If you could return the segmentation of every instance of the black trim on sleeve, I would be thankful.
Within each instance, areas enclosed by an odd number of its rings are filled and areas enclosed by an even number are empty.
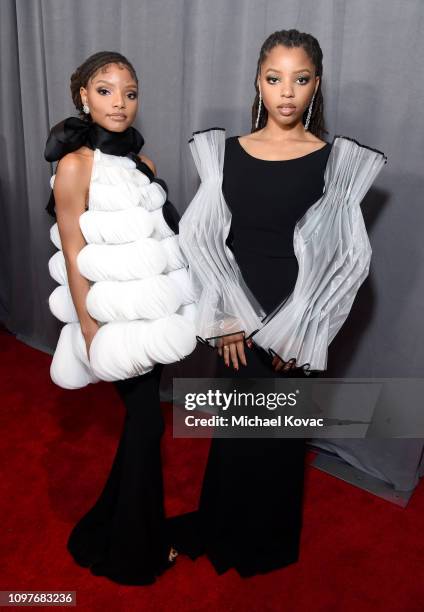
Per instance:
[[[192,137],[189,139],[188,143],[192,142],[194,140],[194,136],[198,134],[205,133],[210,131],[214,131],[216,130],[225,132],[226,131],[225,128],[219,127],[213,127],[203,130],[196,131],[192,133]]]
[[[334,136],[333,141],[333,145],[337,138],[341,138],[352,141],[353,142],[359,146],[363,148],[365,148],[377,153],[383,156],[386,164],[387,162],[387,156],[381,151],[375,148],[359,143],[356,139],[346,136],[338,134]]]

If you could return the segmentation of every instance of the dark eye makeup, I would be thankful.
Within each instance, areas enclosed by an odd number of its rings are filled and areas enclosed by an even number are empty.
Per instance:
[[[111,93],[109,89],[102,87],[100,87],[95,90],[99,93],[99,94],[103,96],[107,95]],[[138,95],[138,92],[136,91],[129,91],[127,94],[128,97],[132,100],[133,100],[137,99]]]
[[[269,76],[267,76],[266,79],[267,82],[271,84],[275,84],[278,80],[279,82],[279,77]],[[302,79],[303,79],[303,82],[299,84],[303,85],[307,84],[309,81],[310,80],[309,77],[305,76],[299,76],[297,80]]]

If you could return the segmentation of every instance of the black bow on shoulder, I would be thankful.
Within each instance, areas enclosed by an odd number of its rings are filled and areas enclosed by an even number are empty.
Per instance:
[[[99,149],[106,154],[121,156],[126,156],[130,154],[136,156],[144,144],[144,138],[135,128],[131,127],[122,132],[112,132],[93,122],[73,117],[69,117],[54,126],[50,131],[45,147],[44,156],[48,162],[54,162],[59,160],[67,154],[76,151],[82,146],[86,146],[93,150]],[[52,190],[46,210],[51,216],[56,217],[54,195]]]
[[[104,153],[114,155],[125,156],[131,153],[138,154],[144,143],[144,138],[135,128],[131,127],[122,132],[112,132],[93,122],[86,121],[75,117],[70,117],[55,125],[51,130],[47,140],[44,155],[46,160],[51,162],[60,160],[63,156],[78,149],[83,146],[87,146],[93,150],[98,148]]]
[[[112,132],[95,123],[80,119],[76,117],[70,117],[55,125],[51,130],[46,143],[44,157],[49,162],[58,161],[67,154],[77,150],[82,146],[86,146],[93,150],[98,149],[105,154],[121,156],[127,156],[135,162],[137,169],[147,175],[151,182],[156,182],[160,184],[167,194],[168,190],[166,184],[162,179],[156,178],[150,168],[137,155],[144,144],[144,139],[140,132],[131,126],[122,132]],[[178,233],[179,214],[176,207],[167,199],[162,210],[165,221],[174,233]],[[54,194],[52,189],[46,211],[52,216],[56,218]]]

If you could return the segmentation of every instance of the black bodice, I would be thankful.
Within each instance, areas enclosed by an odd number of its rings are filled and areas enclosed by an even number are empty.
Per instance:
[[[296,222],[304,215],[308,208],[320,198],[323,192],[325,168],[332,144],[327,143],[319,149],[302,157],[279,161],[262,160],[252,156],[245,151],[237,137],[231,137],[226,140],[224,164],[223,193],[232,214],[232,223],[227,243],[232,250],[247,284],[268,315],[292,291],[297,278],[298,266],[293,247],[293,235]]]

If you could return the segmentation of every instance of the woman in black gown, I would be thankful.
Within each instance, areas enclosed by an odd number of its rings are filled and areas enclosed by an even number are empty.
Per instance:
[[[297,221],[323,193],[325,168],[332,144],[321,140],[324,130],[320,84],[322,53],[318,43],[312,36],[292,30],[273,33],[262,46],[255,83],[257,91],[261,90],[261,103],[258,94],[254,102],[252,133],[242,138],[232,137],[226,140],[222,187],[225,200],[232,214],[231,229],[227,240],[248,287],[268,315],[292,291],[297,279],[298,266],[293,247],[293,232]],[[194,558],[205,552],[219,574],[233,567],[244,577],[280,568],[298,560],[302,519],[302,503],[304,476],[305,438],[223,438],[213,437],[198,510],[172,518],[169,522],[172,540],[179,551]],[[303,368],[270,355],[250,341],[246,344],[243,335],[226,336],[219,352],[217,376],[250,378],[290,376],[306,377]],[[285,111],[280,107],[284,104],[295,105],[295,111]],[[318,376],[319,371],[308,374]]]
[[[219,573],[234,566],[242,576],[248,576],[278,568],[298,560],[304,471],[305,438],[213,438],[200,503],[209,555]],[[223,192],[232,214],[231,247],[247,284],[268,314],[293,290],[297,276],[298,266],[293,247],[293,232],[296,222],[322,194],[324,185],[324,172],[331,145],[327,143],[311,153],[294,159],[272,161],[255,158],[244,150],[237,136],[226,140]],[[256,378],[278,376],[306,376],[301,368],[275,372],[272,367],[271,356],[253,343],[246,351],[246,366],[240,366],[238,372],[230,371],[222,358],[218,360],[217,377],[235,376],[246,378]],[[257,204],[259,197],[261,204],[260,225],[257,216]],[[285,185],[282,199],[280,185]]]

